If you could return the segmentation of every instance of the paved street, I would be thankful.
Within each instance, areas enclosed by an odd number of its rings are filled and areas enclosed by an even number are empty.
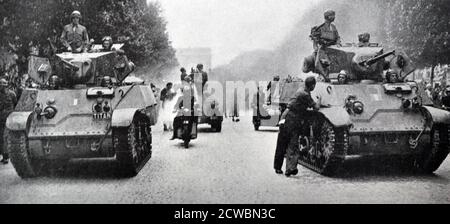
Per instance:
[[[0,167],[0,203],[174,203],[251,203],[406,203],[450,203],[450,158],[445,162],[434,176],[419,175],[383,161],[356,160],[347,162],[341,175],[336,178],[326,178],[300,167],[300,174],[292,179],[274,173],[272,166],[277,134],[276,130],[270,129],[255,132],[249,118],[245,118],[238,125],[228,120],[224,122],[223,134],[209,133],[203,128],[198,140],[194,141],[191,148],[187,150],[183,148],[180,141],[169,141],[170,134],[155,130],[154,137],[154,156],[137,178],[127,179],[117,179],[109,170],[114,169],[115,163],[109,160],[77,161],[71,162],[66,172],[55,177],[45,177],[29,180],[23,180],[18,177],[11,165]]]

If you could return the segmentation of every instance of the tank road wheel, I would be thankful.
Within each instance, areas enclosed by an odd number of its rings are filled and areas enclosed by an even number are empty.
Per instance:
[[[298,140],[298,146],[301,154],[299,162],[302,165],[316,172],[326,176],[334,176],[344,162],[348,150],[349,144],[348,128],[336,128],[328,121],[322,117],[312,123],[312,133],[313,138],[300,136]]]
[[[136,115],[131,125],[127,128],[118,128],[113,130],[114,146],[116,153],[116,158],[119,164],[119,171],[127,177],[132,177],[136,176],[149,160],[152,155],[152,140],[150,124],[148,120],[144,116]]]
[[[449,142],[450,144],[449,126],[443,125],[436,125],[431,132],[431,138],[430,147],[423,149],[416,161],[416,166],[421,170],[427,173],[432,173],[436,171],[444,161],[448,155],[450,147]]]
[[[25,132],[19,131],[10,131],[6,130],[5,137],[5,141],[7,149],[10,155],[11,161],[17,173],[20,177],[25,179],[29,178],[33,178],[37,176],[42,168],[42,164],[37,160],[32,158],[29,148],[28,143],[29,145],[28,139]]]

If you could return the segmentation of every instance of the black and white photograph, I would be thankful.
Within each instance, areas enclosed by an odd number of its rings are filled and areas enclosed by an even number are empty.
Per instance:
[[[102,0],[0,0],[0,204],[108,204],[187,205],[159,215],[175,223],[233,219],[276,220],[282,216],[276,205],[359,204],[450,204],[450,80],[450,0]],[[189,205],[229,205],[217,210],[189,210]],[[234,210],[232,205],[248,205],[250,209]],[[266,205],[262,208],[251,209],[253,205]]]

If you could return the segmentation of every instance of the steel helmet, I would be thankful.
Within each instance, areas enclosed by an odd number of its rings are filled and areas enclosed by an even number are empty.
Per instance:
[[[332,10],[327,10],[324,14],[325,19],[327,20],[330,18],[328,17],[336,16],[336,12]]]
[[[307,88],[311,88],[315,86],[317,83],[316,79],[314,78],[316,77],[311,77],[313,76],[309,77],[305,80],[305,85]]]
[[[82,17],[82,16],[80,12],[75,10],[75,11],[72,12],[71,16],[72,20],[73,18],[77,18],[81,19]]]
[[[113,42],[112,37],[108,36],[104,36],[106,37],[103,37],[102,42],[108,41],[109,42],[112,44]]]

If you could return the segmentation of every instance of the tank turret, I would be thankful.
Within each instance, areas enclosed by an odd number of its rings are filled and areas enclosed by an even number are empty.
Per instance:
[[[347,80],[350,82],[359,82],[365,80],[370,80],[380,82],[384,79],[383,75],[385,70],[391,69],[395,70],[402,80],[408,75],[412,73],[415,69],[410,59],[403,52],[393,51],[386,52],[379,44],[371,43],[366,46],[362,47],[357,44],[348,43],[342,46],[333,46],[323,49],[324,53],[328,58],[326,61],[321,60],[322,66],[326,67],[329,74],[327,75],[330,81],[336,81],[340,73],[345,72]],[[305,59],[304,72],[317,72],[316,65],[316,57],[312,56]]]
[[[102,52],[88,53],[71,53],[67,52],[60,54],[58,54],[50,60],[44,58],[32,57],[30,60],[29,70],[30,76],[35,82],[45,86],[49,78],[55,75],[59,77],[61,81],[61,85],[66,88],[72,88],[79,85],[92,86],[100,86],[104,77],[110,77],[120,84],[134,69],[133,63],[128,60],[123,52],[124,51],[117,51]]]

